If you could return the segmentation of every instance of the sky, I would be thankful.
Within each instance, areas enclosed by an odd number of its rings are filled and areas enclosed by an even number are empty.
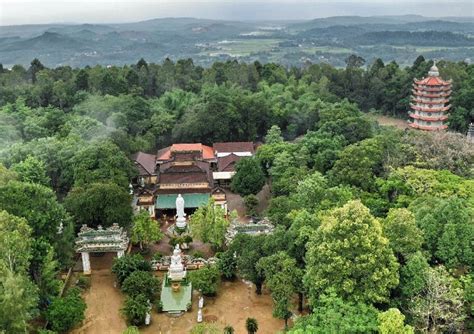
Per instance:
[[[474,0],[367,0],[363,1],[351,0],[330,1],[326,0],[189,0],[0,0],[0,25],[59,23],[109,23],[132,22],[163,17],[191,17],[228,20],[291,20],[308,19],[331,16],[350,15],[370,16],[375,15],[397,15],[416,14],[433,17],[448,16],[474,16]]]

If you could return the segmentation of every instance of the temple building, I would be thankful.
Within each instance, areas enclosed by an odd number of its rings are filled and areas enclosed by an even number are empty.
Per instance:
[[[428,77],[424,78],[420,80],[414,79],[411,109],[408,116],[412,119],[409,124],[412,128],[431,131],[444,130],[447,128],[446,121],[448,118],[448,113],[450,108],[449,101],[451,93],[451,81],[445,81],[439,76],[439,72],[437,66],[433,65],[428,73]]]
[[[153,185],[157,183],[157,175],[155,171],[156,167],[156,155],[144,153],[142,152],[138,152],[131,157],[136,167],[138,172],[138,176],[136,182],[138,184],[142,187]]]
[[[229,186],[231,178],[235,173],[235,166],[238,161],[244,157],[252,157],[255,153],[254,143],[250,142],[230,142],[228,143],[215,143],[213,146],[215,155],[217,159],[217,167],[213,174],[213,178],[218,186],[227,187]]]
[[[163,211],[170,210],[174,210],[177,196],[181,194],[184,199],[186,204],[185,208],[193,210],[207,203],[210,197],[214,182],[211,171],[212,167],[217,161],[212,148],[201,144],[175,144],[159,151],[157,157],[157,164],[158,186],[155,192],[156,198],[156,202],[155,209]]]
[[[197,143],[185,143],[175,144],[159,150],[156,155],[139,152],[132,157],[139,176],[134,182],[134,194],[136,198],[135,205],[136,210],[149,210],[151,218],[155,216],[154,212],[159,212],[156,217],[164,214],[174,216],[175,210],[175,202],[179,194],[183,197],[187,214],[190,214],[199,207],[207,204],[211,197],[215,200],[215,204],[227,211],[227,204],[225,188],[230,184],[230,180],[235,173],[235,164],[244,157],[252,157],[255,153],[255,148],[253,142],[229,142],[227,143],[215,143],[212,147]]]

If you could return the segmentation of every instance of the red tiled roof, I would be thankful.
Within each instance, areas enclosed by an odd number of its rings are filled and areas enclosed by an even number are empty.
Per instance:
[[[214,143],[213,145],[214,151],[221,153],[243,152],[249,152],[254,153],[254,144],[251,142],[222,142],[218,143]]]
[[[134,161],[136,166],[138,167],[140,175],[151,175],[155,174],[156,159],[155,155],[139,152],[131,156]]]
[[[234,171],[235,169],[234,167],[236,162],[243,158],[234,154],[230,154],[230,155],[220,158],[218,158],[218,170],[219,172],[228,171]]]
[[[416,80],[415,78],[415,83],[420,85],[435,86],[443,86],[450,85],[450,83],[451,82],[442,80],[440,77],[433,76],[429,76],[421,80]]]
[[[165,173],[160,175],[160,184],[179,183],[208,183],[209,181],[206,173],[198,172],[199,173],[194,172],[188,173],[190,172],[186,173]]]
[[[198,143],[183,143],[181,144],[173,144],[172,146],[162,149],[158,151],[158,160],[170,160],[172,152],[202,152],[202,159],[207,160],[213,159],[215,158],[213,150],[211,147]]]

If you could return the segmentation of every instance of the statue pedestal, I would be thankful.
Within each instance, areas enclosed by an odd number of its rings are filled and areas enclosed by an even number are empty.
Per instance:
[[[187,225],[186,220],[186,218],[182,217],[178,217],[176,220],[176,227],[183,230],[185,229]]]

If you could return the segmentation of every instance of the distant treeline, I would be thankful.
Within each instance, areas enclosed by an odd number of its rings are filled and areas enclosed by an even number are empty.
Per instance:
[[[148,63],[142,59],[134,65],[119,67],[107,67],[99,66],[76,69],[66,66],[48,69],[36,58],[28,69],[16,64],[11,70],[0,68],[0,106],[22,99],[28,108],[55,107],[67,112],[73,111],[90,116],[107,125],[114,124],[126,129],[129,135],[144,136],[155,126],[160,127],[161,141],[184,140],[199,140],[205,142],[216,140],[255,140],[261,138],[271,125],[277,124],[289,140],[303,134],[310,129],[318,117],[319,103],[334,103],[346,99],[356,104],[363,111],[375,110],[391,116],[405,118],[408,110],[413,79],[425,76],[433,63],[420,56],[411,67],[402,68],[395,62],[385,64],[379,59],[367,66],[361,57],[353,55],[346,59],[347,68],[338,69],[326,64],[309,64],[303,68],[286,68],[278,64],[240,63],[236,61],[216,62],[209,68],[197,67],[190,58],[174,62],[168,59],[161,64]],[[474,104],[474,66],[461,62],[457,63],[442,61],[438,63],[443,79],[453,79],[452,112],[450,120],[451,129],[465,133],[473,116]]]
[[[446,47],[463,47],[474,46],[474,39],[463,34],[446,31],[391,31],[387,30],[381,31],[368,31],[367,27],[353,26],[334,26],[329,28],[317,28],[302,32],[297,36],[301,39],[308,39],[320,43],[324,43],[331,42],[336,45],[356,47],[360,45],[387,45],[404,46],[408,45]]]

